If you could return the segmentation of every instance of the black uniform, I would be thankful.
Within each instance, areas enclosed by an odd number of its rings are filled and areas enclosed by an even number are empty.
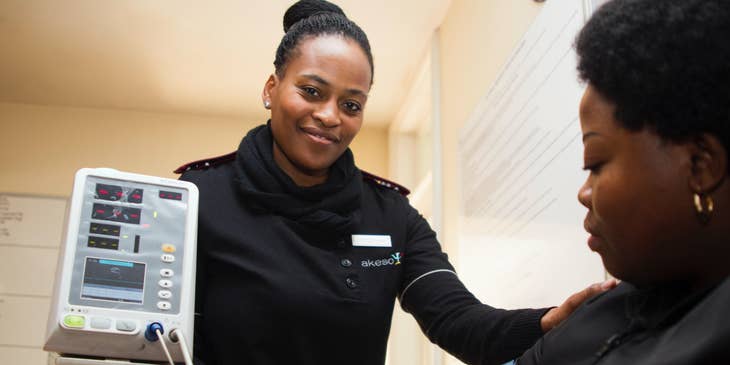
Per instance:
[[[271,155],[272,143],[269,126],[261,126],[249,132],[236,153],[186,166],[182,179],[195,183],[200,190],[197,311],[195,355],[206,364],[383,364],[394,302],[397,296],[403,308],[412,314],[430,339],[465,361],[476,364],[498,364],[518,356],[542,335],[539,320],[546,310],[500,310],[481,304],[459,281],[428,224],[397,190],[404,191],[400,186],[357,170],[348,149],[332,168],[327,182],[322,186],[298,188],[275,164]]]
[[[650,288],[639,290],[625,283],[584,303],[567,320],[547,334],[518,361],[518,365],[543,364],[576,364],[620,365],[629,364],[657,365],[730,364],[730,320],[727,313],[730,308],[730,278],[726,278],[721,284],[714,288],[696,294],[679,285]]]

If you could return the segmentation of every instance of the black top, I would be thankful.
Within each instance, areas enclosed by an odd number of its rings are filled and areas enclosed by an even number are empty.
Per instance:
[[[462,285],[426,221],[401,194],[354,169],[357,191],[353,212],[340,212],[339,217],[356,217],[347,225],[338,224],[336,229],[317,230],[303,225],[301,217],[292,217],[289,209],[270,207],[253,195],[251,181],[261,179],[241,176],[249,173],[251,159],[246,154],[261,152],[247,146],[246,138],[264,139],[260,146],[271,146],[269,128],[259,126],[244,139],[235,159],[207,166],[205,170],[188,170],[181,178],[196,184],[200,191],[198,246],[197,307],[195,356],[206,364],[383,364],[394,302],[397,296],[404,310],[411,312],[430,339],[466,362],[477,364],[500,364],[519,355],[542,335],[539,320],[545,310],[500,310],[482,304]],[[272,164],[271,156],[262,156],[265,164]],[[282,204],[281,196],[273,193],[276,204]],[[298,192],[293,191],[291,200],[296,201]],[[266,135],[255,137],[256,131]],[[329,216],[325,221],[337,221]]]
[[[687,289],[677,285],[639,290],[625,283],[584,303],[563,323],[549,332],[519,359],[518,365],[543,364],[589,364],[612,365],[638,364],[647,365],[730,364],[730,318],[727,313],[730,308],[730,278],[726,278],[718,287],[697,293],[690,293]]]

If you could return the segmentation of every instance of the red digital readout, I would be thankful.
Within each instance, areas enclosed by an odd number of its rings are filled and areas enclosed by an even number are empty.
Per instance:
[[[103,200],[125,202],[139,204],[141,204],[143,199],[143,189],[98,183],[96,186],[96,194],[95,198]]]
[[[173,192],[165,191],[160,191],[159,193],[159,197],[163,199],[176,200],[180,201],[181,199],[182,201],[182,193]]]
[[[137,208],[105,204],[94,203],[91,218],[93,219],[134,224],[140,224],[141,218],[141,209]]]

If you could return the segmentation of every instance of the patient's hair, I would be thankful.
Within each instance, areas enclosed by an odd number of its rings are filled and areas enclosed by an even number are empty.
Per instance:
[[[662,138],[675,141],[681,141],[703,133],[709,133],[718,137],[726,148],[730,147],[730,0],[614,0],[608,2],[593,15],[576,39],[579,76],[616,105],[616,119],[624,128],[635,131],[650,128]]]

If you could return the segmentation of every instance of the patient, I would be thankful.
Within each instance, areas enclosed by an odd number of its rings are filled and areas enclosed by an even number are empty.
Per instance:
[[[588,247],[600,255],[608,272],[624,281],[616,289],[592,298],[576,310],[571,317],[546,335],[518,360],[518,364],[730,364],[730,198],[728,152],[730,145],[730,0],[613,0],[595,13],[578,36],[576,46],[579,58],[578,75],[588,84],[579,109],[584,146],[584,163],[589,175],[577,198],[588,209],[584,228],[589,232]]]

